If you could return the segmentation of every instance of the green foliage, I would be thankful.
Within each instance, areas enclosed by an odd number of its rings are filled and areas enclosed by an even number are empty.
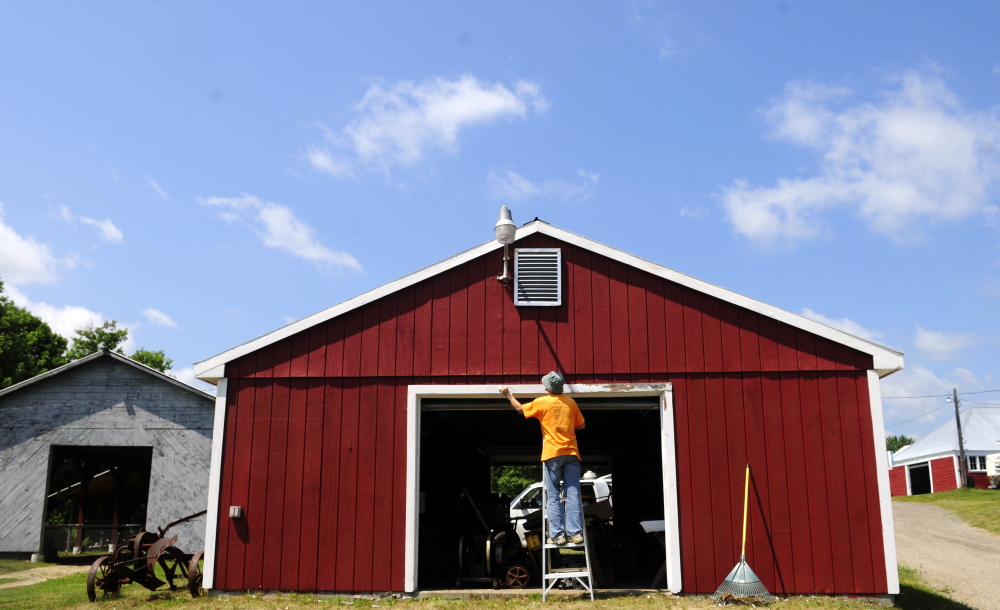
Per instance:
[[[894,452],[907,445],[909,445],[915,442],[913,438],[903,435],[891,435],[886,438],[886,450]]]
[[[118,329],[116,320],[111,319],[95,329],[91,323],[87,328],[75,331],[78,336],[73,338],[72,345],[66,353],[67,359],[76,360],[105,349],[111,350],[124,355],[123,351],[120,346],[128,338],[128,328]]]
[[[52,331],[48,324],[12,302],[9,298],[3,295],[3,283],[0,281],[0,389],[30,378],[68,362],[63,356],[68,341]]]
[[[165,372],[171,369],[173,363],[172,359],[167,358],[163,350],[152,351],[139,347],[130,357],[134,360],[149,367],[157,370],[161,372]]]
[[[540,464],[530,466],[496,466],[492,468],[491,485],[491,492],[504,494],[510,497],[514,497],[529,485],[541,481],[542,474]]]

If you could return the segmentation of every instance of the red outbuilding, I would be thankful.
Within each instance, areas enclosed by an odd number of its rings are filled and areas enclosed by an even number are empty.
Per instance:
[[[510,251],[512,278],[499,282],[507,246],[486,243],[197,364],[197,376],[218,386],[206,546],[205,587],[219,591],[261,590],[345,592],[408,591],[452,585],[471,559],[469,541],[504,501],[490,495],[491,467],[538,462],[541,444],[536,422],[520,418],[497,393],[503,383],[521,397],[543,394],[540,377],[552,369],[563,373],[588,422],[579,439],[585,467],[604,468],[614,476],[614,526],[629,549],[613,582],[647,586],[661,565],[671,592],[712,593],[739,559],[745,465],[752,467],[747,560],[771,593],[873,595],[899,593],[879,379],[903,367],[902,354],[549,225],[537,219],[517,229]],[[638,528],[641,521],[663,520],[662,544]],[[498,537],[487,539],[487,564],[501,560]]]

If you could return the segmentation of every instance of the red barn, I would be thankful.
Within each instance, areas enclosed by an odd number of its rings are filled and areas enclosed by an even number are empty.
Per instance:
[[[540,376],[553,369],[563,371],[589,423],[580,436],[585,466],[600,464],[613,472],[615,524],[633,528],[642,520],[665,520],[664,547],[637,536],[633,579],[646,580],[662,563],[671,592],[712,593],[739,558],[744,465],[752,467],[748,562],[772,593],[886,595],[898,592],[888,472],[884,447],[879,378],[903,367],[899,353],[535,220],[518,229],[513,246],[514,282],[499,282],[505,247],[491,241],[197,364],[197,376],[218,386],[206,549],[206,588],[222,591],[411,591],[455,579],[463,489],[479,499],[488,497],[491,466],[537,461],[541,445],[536,424],[519,418],[498,394],[498,384],[510,384],[517,395],[541,394]]]

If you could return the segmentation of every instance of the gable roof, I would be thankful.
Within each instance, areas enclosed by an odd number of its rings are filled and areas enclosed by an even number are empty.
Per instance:
[[[995,453],[1000,452],[1000,407],[973,407],[961,414],[964,447],[966,451]],[[959,451],[957,427],[954,420],[949,418],[946,422],[923,438],[895,452],[892,461],[897,464],[906,463],[936,455]]]
[[[141,371],[212,401],[214,407],[214,396],[189,385],[125,356],[109,350],[101,350],[62,366],[48,371],[0,390],[0,397],[13,393],[26,387],[56,376],[85,364],[103,357],[108,357],[133,367]]]
[[[872,356],[875,368],[882,377],[903,368],[903,353],[894,350],[709,283],[535,219],[517,229],[515,241],[539,233],[590,251],[676,283],[852,348]],[[195,377],[214,384],[223,377],[225,364],[229,362],[355,309],[484,255],[502,248],[494,239],[468,250],[259,337],[194,365]]]

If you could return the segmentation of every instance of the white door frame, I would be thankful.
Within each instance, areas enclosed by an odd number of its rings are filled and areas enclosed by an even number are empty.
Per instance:
[[[612,396],[626,394],[630,396],[656,396],[660,398],[661,430],[661,449],[666,550],[666,572],[669,590],[677,594],[681,589],[681,564],[679,531],[676,462],[676,438],[674,432],[672,384],[667,383],[654,384],[566,384],[565,391],[569,395]],[[407,461],[406,484],[406,525],[404,587],[407,592],[417,591],[419,527],[419,493],[421,402],[423,398],[495,398],[499,396],[499,385],[409,385],[407,397]],[[513,393],[524,398],[546,394],[541,384],[509,386]]]

